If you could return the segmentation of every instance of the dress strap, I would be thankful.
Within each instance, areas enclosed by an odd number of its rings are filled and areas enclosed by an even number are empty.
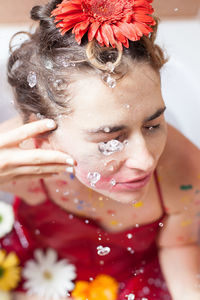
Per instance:
[[[165,213],[165,207],[163,199],[163,197],[160,185],[158,176],[157,171],[155,168],[154,174],[156,186],[158,193],[162,209],[163,209],[163,213]]]

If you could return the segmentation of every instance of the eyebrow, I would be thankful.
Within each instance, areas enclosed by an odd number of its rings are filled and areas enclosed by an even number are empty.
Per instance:
[[[86,133],[90,135],[94,135],[99,133],[110,134],[115,132],[119,132],[120,131],[128,128],[128,126],[124,125],[105,125],[96,129],[92,129],[84,131]],[[144,123],[149,122],[159,117],[163,114],[166,109],[166,107],[161,107],[163,108],[159,108],[154,114],[150,116],[145,119],[144,118]],[[109,132],[105,132],[105,128],[109,128]]]

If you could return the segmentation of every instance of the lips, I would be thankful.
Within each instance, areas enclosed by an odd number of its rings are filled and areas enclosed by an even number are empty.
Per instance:
[[[149,176],[150,176],[151,173],[147,173],[149,174],[146,174],[142,176],[132,179],[122,182],[121,181],[117,183],[123,184],[128,183],[133,183],[138,182],[143,180]]]
[[[130,181],[122,182],[116,182],[116,185],[112,187],[116,191],[129,191],[136,192],[141,189],[147,185],[151,178],[152,173],[148,173],[148,174],[135,178]]]

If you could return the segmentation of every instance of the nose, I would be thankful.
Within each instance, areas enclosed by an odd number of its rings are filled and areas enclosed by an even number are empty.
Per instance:
[[[147,146],[146,142],[143,136],[141,135],[136,135],[133,139],[133,141],[128,144],[127,153],[128,158],[127,159],[125,163],[125,166],[132,169],[136,169],[141,170],[148,173],[148,172],[152,170],[154,166],[155,160],[152,154],[149,150]]]

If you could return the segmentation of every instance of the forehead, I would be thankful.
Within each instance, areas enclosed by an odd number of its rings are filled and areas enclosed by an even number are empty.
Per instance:
[[[133,65],[125,76],[117,81],[117,86],[113,89],[107,86],[98,75],[92,76],[89,74],[80,74],[79,78],[72,85],[72,89],[73,99],[71,103],[73,110],[73,117],[81,119],[85,121],[90,119],[97,124],[102,119],[106,121],[112,120],[114,121],[127,119],[127,114],[130,114],[133,118],[133,110],[136,114],[137,111],[137,118],[138,117],[150,114],[162,104],[162,99],[160,85],[160,76],[149,65],[139,64],[137,65]],[[126,108],[133,108],[131,109]]]

